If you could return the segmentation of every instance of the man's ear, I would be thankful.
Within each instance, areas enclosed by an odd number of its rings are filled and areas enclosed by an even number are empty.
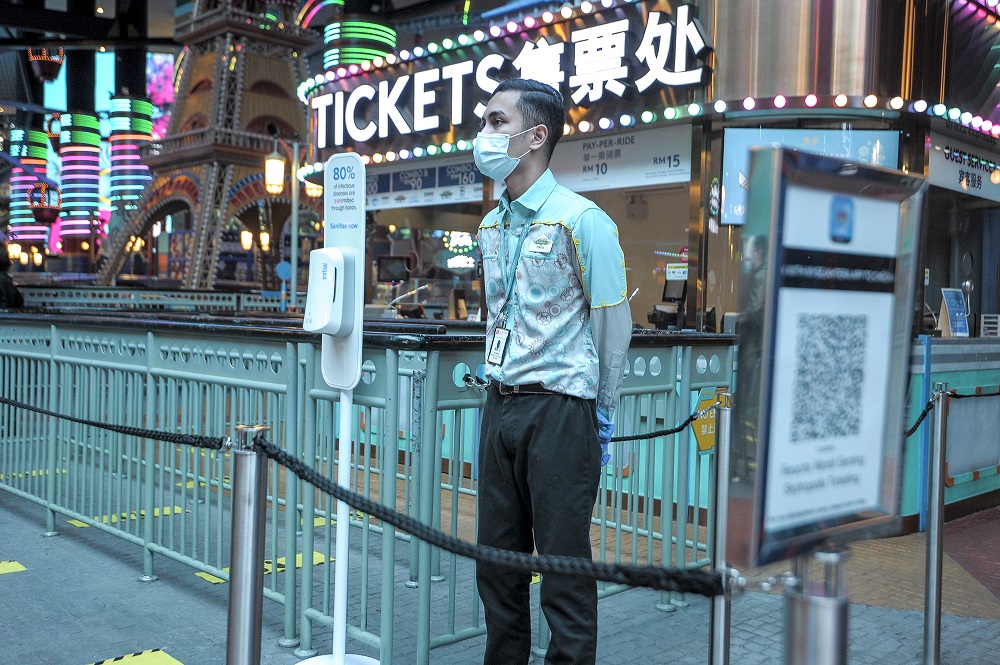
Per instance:
[[[532,131],[530,147],[534,150],[542,149],[545,145],[547,141],[549,130],[545,124],[538,124]]]

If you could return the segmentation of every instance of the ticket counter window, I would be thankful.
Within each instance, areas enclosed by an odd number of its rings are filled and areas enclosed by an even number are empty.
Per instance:
[[[394,225],[383,227],[376,232],[376,237],[383,236],[373,244],[374,261],[372,297],[366,311],[368,317],[455,320],[466,320],[478,316],[481,284],[481,257],[474,232],[460,230],[420,229],[400,229]]]

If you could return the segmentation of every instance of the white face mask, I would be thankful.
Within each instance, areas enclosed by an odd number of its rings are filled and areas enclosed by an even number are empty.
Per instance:
[[[530,148],[518,157],[511,157],[508,153],[510,139],[532,131],[538,126],[536,125],[517,134],[511,135],[498,133],[492,134],[479,133],[475,139],[473,152],[476,165],[482,174],[496,181],[503,181],[510,175],[517,166],[521,158],[530,152]]]

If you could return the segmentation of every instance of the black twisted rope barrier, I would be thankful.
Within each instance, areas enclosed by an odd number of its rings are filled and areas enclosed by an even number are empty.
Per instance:
[[[520,571],[585,576],[598,580],[661,590],[691,593],[711,597],[724,593],[721,574],[702,571],[603,563],[576,557],[549,555],[537,556],[470,543],[436,530],[419,521],[342,487],[259,435],[254,441],[255,448],[291,471],[299,478],[352,507],[406,532],[432,545],[467,558],[506,566]]]
[[[597,580],[661,590],[696,594],[711,597],[725,593],[722,574],[703,571],[602,563],[583,558],[548,555],[535,557],[528,554],[473,544],[438,531],[421,522],[342,487],[321,475],[314,469],[259,435],[253,442],[257,450],[292,471],[298,477],[348,505],[444,550],[478,561],[492,562],[526,572],[532,572],[586,576]],[[231,438],[176,434],[86,420],[35,407],[9,398],[0,397],[0,403],[42,414],[106,430],[139,437],[217,450],[231,446]]]
[[[66,415],[44,409],[4,397],[0,396],[0,403],[69,421],[127,435],[215,450],[220,450],[229,444],[231,437],[211,437],[199,435],[172,433],[98,422]]]

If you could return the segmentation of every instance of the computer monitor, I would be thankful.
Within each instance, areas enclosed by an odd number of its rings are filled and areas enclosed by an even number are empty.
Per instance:
[[[398,283],[410,279],[410,272],[409,257],[404,255],[399,256],[395,255],[381,255],[377,257],[377,281],[382,282]]]
[[[705,312],[703,324],[703,332],[707,332],[714,333],[718,332],[716,309],[713,305],[712,307],[707,308]]]
[[[662,302],[669,302],[682,303],[686,300],[687,280],[665,280],[662,296]]]

